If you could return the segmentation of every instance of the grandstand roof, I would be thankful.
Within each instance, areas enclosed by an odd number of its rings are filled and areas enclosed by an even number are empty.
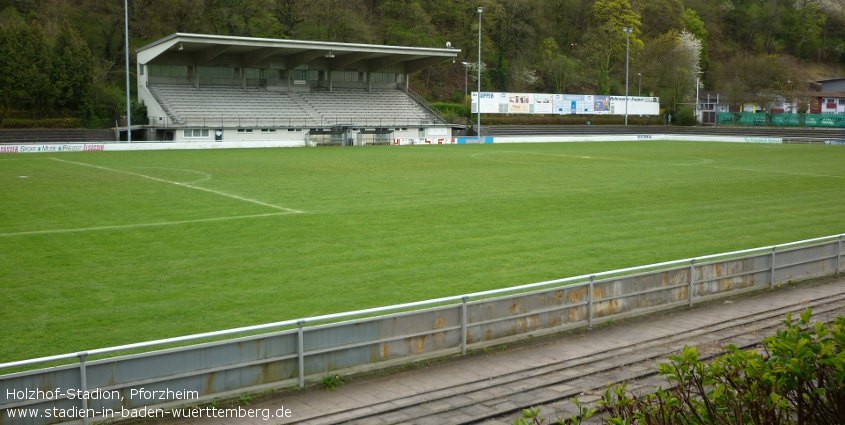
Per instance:
[[[391,46],[329,42],[239,37],[197,34],[176,33],[137,49],[138,63],[143,64],[156,64],[210,66],[226,65],[247,68],[265,68],[283,64],[285,68],[292,69],[307,64],[326,69],[365,69],[371,72],[402,66],[406,74],[456,57],[461,50],[452,48],[432,48]]]

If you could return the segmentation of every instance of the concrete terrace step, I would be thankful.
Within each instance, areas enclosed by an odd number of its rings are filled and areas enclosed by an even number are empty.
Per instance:
[[[801,138],[823,139],[834,138],[845,138],[845,130],[841,129],[819,128],[787,127],[728,126],[664,126],[582,125],[542,125],[484,126],[482,121],[484,135],[497,136],[563,135],[569,136],[586,135],[621,135],[644,134],[672,134],[719,135],[749,137]]]
[[[97,142],[114,141],[116,136],[114,130],[68,129],[0,129],[0,143],[50,143],[73,142]]]

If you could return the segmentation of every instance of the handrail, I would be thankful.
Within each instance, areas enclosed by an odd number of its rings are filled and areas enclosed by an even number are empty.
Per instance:
[[[440,112],[440,111],[423,98],[409,88],[406,93],[413,99],[425,108],[436,117],[444,123],[448,122],[444,116]]]
[[[104,354],[198,340],[295,325],[302,326],[306,323],[320,322],[386,312],[453,302],[465,302],[470,299],[486,298],[495,295],[524,291],[548,286],[587,280],[593,282],[596,278],[614,276],[639,271],[656,269],[693,263],[723,257],[728,257],[763,251],[776,252],[778,248],[782,248],[834,239],[841,241],[845,233],[836,235],[821,237],[769,246],[708,255],[685,259],[669,261],[577,276],[472,293],[420,301],[310,317],[236,328],[124,345],[44,357],[5,363],[0,363],[0,369],[4,369]],[[588,285],[586,281],[581,285]]]
[[[177,128],[189,127],[194,128],[233,128],[266,127],[282,128],[329,127],[339,124],[352,124],[358,127],[404,127],[430,124],[431,119],[417,116],[398,116],[389,118],[365,117],[357,117],[353,115],[342,116],[338,115],[320,115],[319,118],[309,117],[265,117],[231,116],[209,116],[194,118],[180,118],[171,122],[168,127]]]
[[[179,118],[170,108],[168,104],[160,97],[156,90],[148,85],[147,89],[169,117],[172,123],[177,124],[183,124],[184,120]]]

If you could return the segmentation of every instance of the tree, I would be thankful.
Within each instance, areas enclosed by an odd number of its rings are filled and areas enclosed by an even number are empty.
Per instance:
[[[597,0],[594,7],[593,28],[585,34],[584,42],[588,65],[594,70],[599,94],[610,94],[611,90],[610,80],[612,70],[619,64],[624,64],[628,39],[622,30],[627,27],[632,28],[634,33],[630,35],[630,48],[634,53],[642,48],[643,42],[639,39],[640,29],[640,17],[632,9],[628,0]]]
[[[32,25],[22,21],[14,21],[0,28],[0,85],[2,89],[4,108],[29,109],[34,111],[41,116],[45,116],[51,108],[50,101],[53,98],[50,93],[51,51],[46,35],[40,26]]]
[[[93,77],[92,60],[91,54],[81,37],[68,25],[64,24],[54,41],[49,78],[51,82],[52,92],[51,103],[58,108],[69,108],[83,113],[87,113]]]
[[[672,30],[681,31],[684,27],[684,8],[682,0],[638,0],[635,6],[642,18],[642,25],[643,37],[648,38],[653,38],[666,33]]]
[[[536,47],[539,41],[536,35],[537,17],[534,12],[536,3],[532,0],[515,0],[494,3],[484,11],[484,27],[489,31],[494,47],[496,66],[489,73],[493,87],[499,90],[505,90],[515,86],[524,87],[526,83],[531,85],[535,73],[534,65],[537,61],[539,52]]]
[[[308,0],[272,0],[272,12],[280,25],[279,35],[284,38],[296,38],[297,34],[297,27],[305,21],[306,8],[308,4]]]
[[[781,31],[783,23],[783,17],[786,11],[791,8],[792,0],[774,0],[763,2],[755,0],[734,0],[725,2],[728,11],[726,18],[726,29],[735,39],[749,50],[758,53],[777,53],[780,49],[777,36]]]
[[[374,10],[374,16],[378,22],[374,26],[379,43],[387,45],[405,45],[409,46],[429,44],[433,32],[428,14],[422,7],[420,0],[411,0],[407,1],[397,0],[385,0]]]
[[[732,103],[738,110],[745,104],[755,104],[765,108],[769,102],[771,93],[777,93],[782,85],[780,71],[782,67],[780,59],[777,55],[763,55],[739,54],[718,67],[716,74],[719,78],[716,83],[721,87],[727,96],[726,100]]]
[[[809,2],[801,6],[791,10],[786,14],[785,21],[785,38],[786,42],[793,46],[793,50],[796,55],[802,58],[820,60],[822,56],[824,42],[823,37],[823,32],[827,19],[817,4]]]
[[[694,34],[685,31],[677,32],[673,30],[651,41],[646,45],[640,58],[641,68],[645,83],[649,90],[659,96],[663,104],[675,113],[679,111],[681,104],[694,102],[695,87],[696,79],[701,77],[700,61],[702,48],[701,43]]]
[[[576,61],[569,57],[564,55],[558,54],[548,65],[545,73],[546,79],[546,84],[553,93],[569,93],[570,86],[576,81],[578,66]]]
[[[362,0],[312,0],[306,12],[302,34],[303,38],[308,39],[344,42],[372,42],[374,39],[370,25],[367,23],[368,9]]]

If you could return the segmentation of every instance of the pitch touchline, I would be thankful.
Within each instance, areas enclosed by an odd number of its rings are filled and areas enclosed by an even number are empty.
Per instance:
[[[100,231],[150,227],[169,226],[196,223],[219,221],[259,218],[276,216],[290,214],[294,212],[279,212],[277,213],[272,213],[226,217],[222,217],[188,220],[152,223],[148,223],[121,225],[68,229],[44,230],[19,232],[0,234],[0,237],[26,236],[33,235],[71,233]]]
[[[763,170],[747,168],[730,167],[716,166],[706,166],[712,168],[729,170],[742,171],[756,172],[774,174],[795,175],[812,177],[833,178],[841,178],[844,176],[830,175],[819,174],[811,173],[805,173],[784,171],[768,170]]]
[[[260,201],[210,189],[192,185],[191,184],[176,182],[133,172],[115,169],[107,167],[84,163],[64,160],[55,158],[50,159],[60,162],[83,166],[119,173],[140,177],[156,181],[180,186],[215,194],[221,196],[272,208],[292,213],[303,213],[300,211],[271,204]]]

